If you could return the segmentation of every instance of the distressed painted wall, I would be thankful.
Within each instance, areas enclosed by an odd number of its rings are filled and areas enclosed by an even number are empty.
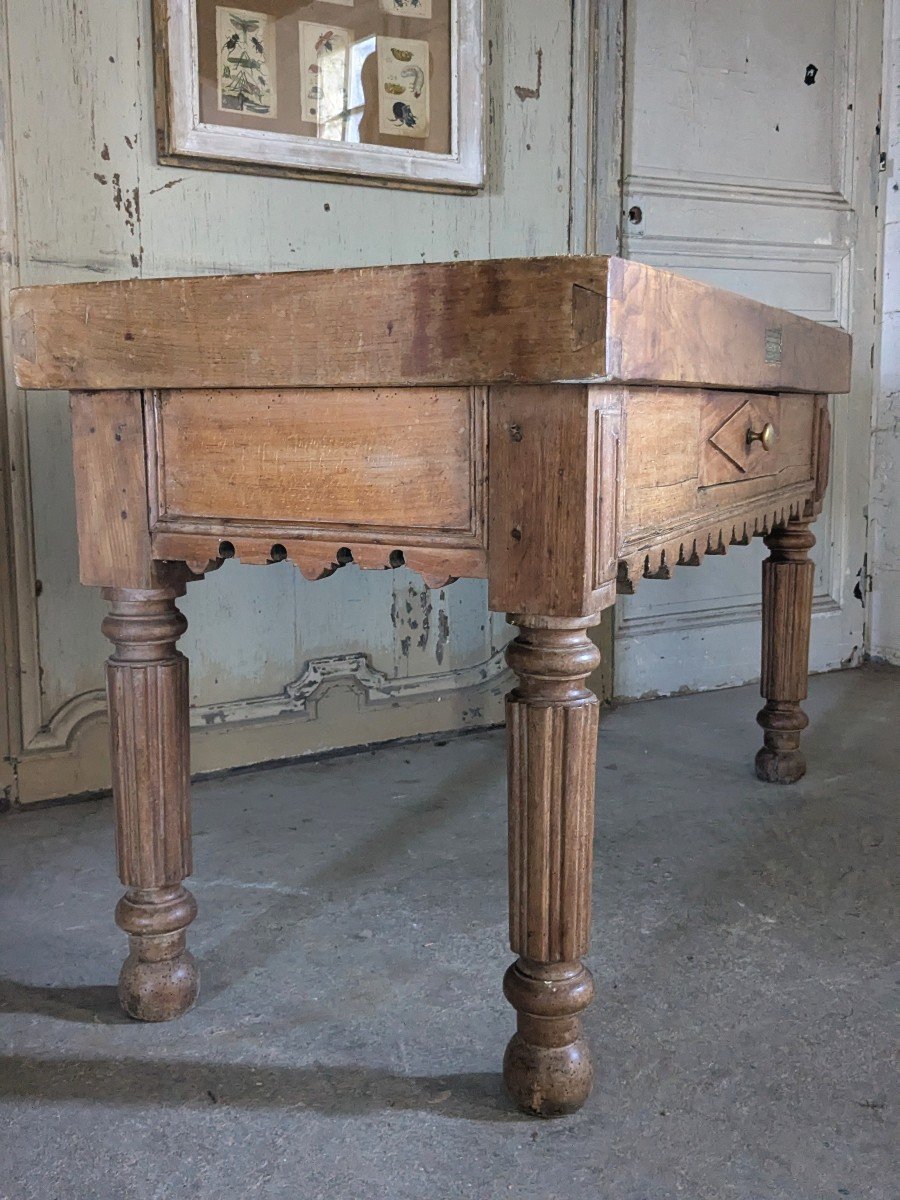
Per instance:
[[[6,0],[9,41],[9,149],[15,198],[14,255],[22,285],[117,277],[309,268],[565,252],[569,235],[571,6],[568,0],[544,0],[524,6],[520,0],[488,0],[489,183],[478,197],[445,196],[160,167],[155,160],[150,0]],[[311,660],[366,651],[372,669],[390,680],[430,676],[425,706],[396,696],[373,728],[364,687],[351,679],[325,704],[297,707],[296,720],[279,736],[215,738],[195,742],[195,763],[201,770],[334,745],[498,719],[500,686],[454,700],[455,673],[491,662],[505,636],[502,619],[488,617],[484,586],[468,581],[426,596],[418,579],[405,571],[362,574],[354,567],[311,585],[288,567],[248,568],[230,564],[191,589],[183,605],[191,625],[183,646],[191,658],[193,698],[207,724],[220,726],[249,699],[278,696]],[[100,633],[103,601],[78,585],[67,406],[60,394],[32,394],[22,401],[27,415],[35,576],[40,580],[36,627],[41,684],[34,717],[34,756],[67,738],[65,713],[88,711],[102,684],[101,665],[109,649]],[[101,785],[105,766],[86,764],[82,755],[70,791]],[[32,580],[20,592],[20,606],[34,604]],[[60,791],[45,771],[37,790]]]
[[[872,484],[869,514],[872,587],[870,629],[870,651],[872,655],[900,665],[900,0],[888,0],[886,17],[884,111],[886,133],[887,165],[884,242],[880,380],[876,401],[873,433]]]

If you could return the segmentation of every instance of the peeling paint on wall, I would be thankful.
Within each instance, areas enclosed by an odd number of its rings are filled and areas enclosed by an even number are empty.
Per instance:
[[[537,71],[537,75],[536,84],[534,88],[517,85],[514,89],[516,95],[523,102],[527,99],[540,99],[542,84],[543,60],[543,52],[542,48],[538,48],[536,53]]]

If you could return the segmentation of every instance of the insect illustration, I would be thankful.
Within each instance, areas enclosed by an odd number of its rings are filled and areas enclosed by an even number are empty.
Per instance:
[[[417,66],[411,66],[401,71],[401,78],[408,78],[413,80],[412,86],[412,91],[415,98],[419,98],[422,94],[425,82],[425,74],[422,68]]]
[[[400,49],[392,46],[391,51],[392,56],[399,61],[404,62],[409,62],[412,58],[412,51],[410,50]]]
[[[271,110],[271,98],[270,83],[265,71],[265,50],[262,40],[254,35],[260,28],[260,20],[228,13],[227,17],[232,31],[223,43],[226,61],[222,64],[221,101],[223,107],[242,112],[247,111],[267,115]]]
[[[253,33],[259,28],[260,22],[256,19],[240,17],[232,12],[229,16],[232,25],[243,32],[245,36]]]
[[[384,86],[386,92],[393,95],[402,95],[406,90],[405,86],[392,82],[387,82]]]
[[[417,120],[408,104],[398,101],[391,107],[394,115],[392,123],[410,128],[415,128],[417,124]]]
[[[318,54],[323,48],[329,52],[333,51],[334,30],[329,30],[322,34],[317,40],[315,44],[315,49]]]

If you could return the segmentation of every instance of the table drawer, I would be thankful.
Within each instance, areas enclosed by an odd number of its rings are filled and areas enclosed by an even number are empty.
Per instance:
[[[782,395],[687,389],[645,389],[629,389],[624,395],[624,469],[620,478],[620,542],[623,559],[643,546],[651,546],[743,513],[748,515],[774,511],[785,498],[813,488],[819,452],[819,399],[811,395]],[[769,425],[767,451],[759,439]],[[758,435],[748,441],[748,433]]]
[[[156,482],[157,527],[201,528],[224,522],[239,526],[276,525],[282,528],[435,531],[471,538],[479,532],[483,404],[480,392],[466,388],[431,389],[175,390],[158,393],[153,399],[153,440],[151,472]]]
[[[815,402],[812,396],[751,394],[704,393],[701,403],[699,486],[706,487],[776,476],[809,477],[812,463]]]

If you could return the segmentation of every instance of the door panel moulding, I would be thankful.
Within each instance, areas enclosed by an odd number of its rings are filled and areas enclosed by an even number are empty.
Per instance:
[[[363,704],[397,706],[492,686],[501,683],[506,687],[511,677],[505,665],[504,650],[497,650],[488,660],[456,671],[394,678],[372,666],[368,654],[356,653],[310,659],[302,674],[275,695],[191,707],[191,729],[201,730],[213,725],[234,725],[289,717],[315,721],[320,700],[335,687],[350,687],[359,695]],[[79,727],[87,721],[106,717],[106,693],[99,688],[73,697],[55,713],[52,720],[31,741],[27,753],[55,753],[69,749]]]
[[[192,770],[196,775],[221,771],[222,739],[228,739],[230,766],[247,766],[332,751],[350,726],[354,746],[503,723],[503,699],[511,684],[503,649],[498,649],[485,661],[448,675],[445,671],[395,679],[373,667],[367,655],[358,653],[311,659],[302,674],[276,695],[194,707],[191,711]],[[52,798],[109,790],[108,732],[105,691],[95,689],[75,697],[62,706],[15,763],[20,785],[18,799],[22,806]]]

